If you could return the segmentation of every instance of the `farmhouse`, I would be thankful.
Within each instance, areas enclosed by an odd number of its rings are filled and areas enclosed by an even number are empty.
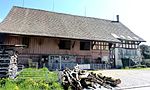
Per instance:
[[[27,46],[21,50],[19,49],[19,59],[18,63],[27,66],[29,62],[37,65],[37,67],[42,67],[43,65],[51,69],[60,69],[66,67],[72,67],[77,64],[88,64],[92,68],[98,69],[103,67],[104,64],[108,68],[118,67],[122,67],[122,61],[126,58],[132,58],[132,61],[136,62],[140,59],[140,55],[138,47],[140,43],[145,41],[143,39],[136,35],[120,22],[119,21],[119,16],[117,16],[117,20],[115,21],[96,18],[90,17],[79,16],[67,14],[53,12],[35,9],[14,6],[4,20],[0,24],[0,44],[22,44]]]

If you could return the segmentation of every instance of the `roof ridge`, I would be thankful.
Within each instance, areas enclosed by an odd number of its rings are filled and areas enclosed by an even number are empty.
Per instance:
[[[16,8],[27,9],[41,11],[50,13],[54,13],[59,14],[72,16],[76,17],[89,18],[94,19],[107,21],[112,22],[113,20],[106,19],[102,19],[100,18],[87,16],[77,15],[66,13],[57,12],[44,10],[42,9],[31,8],[18,6],[13,6],[13,8]],[[119,23],[119,22],[118,21],[118,23]]]

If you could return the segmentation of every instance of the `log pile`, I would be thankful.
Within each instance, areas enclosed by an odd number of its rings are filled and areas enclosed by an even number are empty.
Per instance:
[[[79,90],[88,89],[92,90],[90,89],[94,90],[93,89],[97,90],[97,88],[99,88],[103,87],[108,89],[112,89],[112,88],[117,86],[117,85],[121,83],[121,80],[119,79],[114,79],[111,77],[107,77],[102,75],[101,73],[97,74],[92,72],[88,72],[83,70],[78,69],[77,65],[73,70],[71,70],[68,68],[67,67],[64,71],[63,69],[62,78],[62,84],[64,88],[64,90],[68,90],[68,88],[71,88],[73,90]]]
[[[17,68],[18,70],[17,65],[17,54],[12,50],[0,50],[0,78],[8,77],[13,78],[15,78],[17,74]]]
[[[0,78],[7,78],[7,77],[11,78],[15,78],[17,74],[18,67],[17,66],[18,53],[17,48],[20,47],[22,47],[19,49],[21,49],[27,45],[18,45],[4,44],[0,44]]]

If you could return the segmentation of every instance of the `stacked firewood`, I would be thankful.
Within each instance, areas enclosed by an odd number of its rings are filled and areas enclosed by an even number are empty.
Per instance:
[[[101,73],[97,74],[92,72],[88,72],[83,70],[81,70],[77,67],[76,67],[72,70],[71,70],[68,68],[67,67],[64,71],[63,69],[62,80],[62,84],[64,88],[64,90],[68,90],[70,88],[73,90],[81,90],[86,89],[90,89],[94,90],[93,89],[97,90],[99,88],[103,87],[108,89],[112,89],[112,88],[117,86],[117,85],[121,83],[121,80],[119,79],[114,79],[111,77],[107,77],[102,75]]]
[[[11,78],[15,78],[17,75],[17,69],[18,71],[17,63],[17,59],[18,57],[16,53],[14,53],[14,54],[10,56],[10,60],[9,69],[9,77]]]
[[[8,77],[13,78],[15,78],[17,74],[18,67],[17,66],[17,53],[14,53],[16,52],[12,49],[8,49],[10,50],[4,49],[6,50],[0,50],[0,78]]]

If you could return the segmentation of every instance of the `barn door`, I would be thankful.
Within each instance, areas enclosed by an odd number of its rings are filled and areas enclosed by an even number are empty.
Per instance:
[[[49,55],[49,70],[61,70],[61,56],[59,55]]]

